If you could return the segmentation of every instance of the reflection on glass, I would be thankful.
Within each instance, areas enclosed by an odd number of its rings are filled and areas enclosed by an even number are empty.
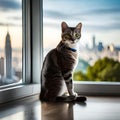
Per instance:
[[[79,59],[78,64],[75,70],[73,75],[73,79],[79,81],[100,81],[115,82],[119,82],[120,80],[120,43],[120,15],[119,17],[120,11],[120,1],[110,0],[112,1],[106,0],[100,0],[102,1],[95,0],[91,1],[87,0],[55,0],[57,1],[49,0],[44,0],[43,13],[43,19],[44,25],[43,29],[44,47],[44,55],[45,57],[46,53],[57,45],[61,39],[61,26],[60,26],[62,21],[66,21],[70,26],[75,26],[77,22],[82,22],[83,25],[82,30],[82,36],[79,45]]]
[[[7,84],[20,83],[22,82],[22,0],[10,0],[8,1],[4,0],[0,0],[0,13],[1,17],[0,22],[0,86],[2,86]]]

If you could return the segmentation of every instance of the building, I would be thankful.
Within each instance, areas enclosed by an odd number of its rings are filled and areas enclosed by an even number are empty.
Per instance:
[[[96,52],[95,53],[98,51],[98,47],[96,43],[96,39],[94,35],[92,38],[92,50],[91,48],[92,52]]]
[[[100,51],[100,53],[103,49],[104,48],[102,42],[99,42],[98,47],[98,51]]]
[[[0,76],[3,77],[4,75],[4,58],[2,56],[0,59]]]
[[[96,48],[95,37],[96,36],[93,36],[92,41],[93,46],[92,46],[94,50]]]
[[[10,36],[9,32],[7,32],[5,44],[5,50],[6,64],[6,78],[7,78],[11,79],[12,77],[12,50],[11,43]]]
[[[101,59],[102,58],[106,57],[111,58],[117,61],[120,61],[120,55],[119,54],[120,50],[117,48],[115,48],[117,47],[112,44],[109,45],[104,48],[103,49],[99,55]]]

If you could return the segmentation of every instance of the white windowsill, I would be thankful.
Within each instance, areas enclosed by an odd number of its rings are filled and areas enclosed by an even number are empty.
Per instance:
[[[5,88],[0,91],[0,96],[3,96],[1,97],[0,98],[0,104],[3,103],[18,99],[26,97],[37,94],[41,93],[40,92],[40,84],[28,84],[26,85],[20,85],[8,88]]]
[[[115,83],[107,82],[87,82],[81,81],[83,82],[75,81],[74,82],[74,87],[75,91],[82,95],[88,95],[93,96],[91,95],[100,96],[120,96],[120,83],[113,82]],[[20,85],[8,88],[5,88],[0,91],[0,96],[3,96],[1,97],[0,98],[0,104],[3,103],[18,99],[26,97],[37,94],[41,93],[40,92],[40,84],[28,84],[26,85]]]
[[[120,83],[118,82],[85,82],[81,81],[83,82],[75,81],[74,82],[74,87],[75,91],[83,95],[89,95],[104,96],[120,96]]]

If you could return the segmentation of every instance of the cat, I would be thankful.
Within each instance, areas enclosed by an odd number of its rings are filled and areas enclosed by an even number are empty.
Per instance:
[[[61,24],[62,32],[61,36],[62,40],[59,43],[56,48],[52,49],[46,56],[44,60],[41,72],[41,84],[42,82],[40,98],[43,101],[55,101],[57,98],[62,88],[62,82],[64,81],[66,85],[71,101],[72,100],[76,99],[78,95],[76,92],[74,92],[72,76],[72,73],[77,63],[78,54],[77,51],[77,46],[79,41],[81,37],[81,33],[82,23],[80,23],[75,27],[69,27],[66,22],[62,22]]]

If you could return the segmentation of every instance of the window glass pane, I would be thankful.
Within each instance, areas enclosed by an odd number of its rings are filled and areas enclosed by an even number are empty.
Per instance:
[[[0,86],[16,83],[22,83],[22,0],[0,0]]]
[[[44,47],[44,56],[53,48],[55,48],[60,41],[61,39],[61,22],[64,21],[68,23],[68,25],[72,26],[76,26],[79,22],[82,22],[83,26],[82,27],[82,35],[79,44],[79,59],[78,64],[75,70],[74,69],[73,79],[79,81],[96,81],[119,82],[120,80],[120,6],[120,1],[118,0],[64,0],[44,0],[43,9],[43,19],[44,25],[43,29]]]

